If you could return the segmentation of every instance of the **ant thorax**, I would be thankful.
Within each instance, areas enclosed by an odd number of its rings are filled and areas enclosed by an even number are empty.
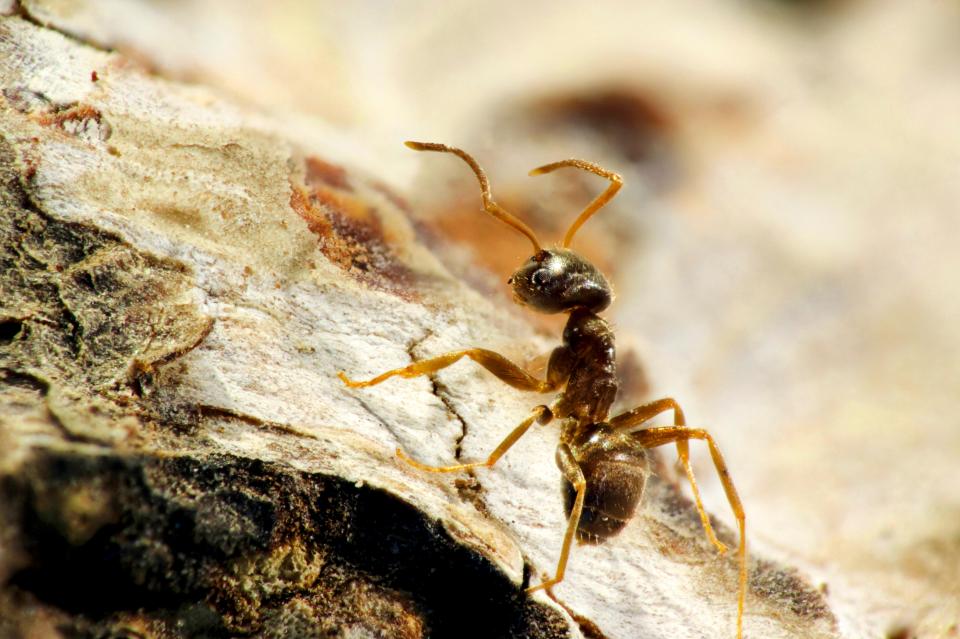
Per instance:
[[[556,350],[566,353],[555,357],[568,359],[567,385],[552,409],[558,418],[573,417],[580,425],[606,421],[611,406],[615,400],[619,385],[616,372],[614,335],[607,322],[591,310],[584,308],[576,308],[571,313],[563,333],[563,345]]]

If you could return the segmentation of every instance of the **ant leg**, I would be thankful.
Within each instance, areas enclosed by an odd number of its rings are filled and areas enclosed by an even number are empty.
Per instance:
[[[464,357],[468,357],[482,366],[508,385],[521,390],[542,393],[554,390],[560,386],[564,380],[559,380],[548,371],[547,381],[540,381],[500,354],[486,349],[475,348],[448,353],[434,358],[419,361],[402,368],[394,369],[366,381],[355,381],[348,378],[344,372],[338,372],[338,376],[344,384],[352,388],[360,388],[376,385],[393,376],[409,378],[430,374],[446,368]]]
[[[580,214],[566,232],[562,242],[563,249],[569,247],[576,232],[584,223],[602,207],[613,198],[622,186],[622,179],[619,174],[605,169],[591,162],[577,159],[569,159],[548,164],[531,170],[528,174],[532,176],[548,173],[562,167],[576,167],[608,179],[611,183],[606,190],[591,202]]]
[[[683,411],[679,404],[672,398],[664,398],[644,405],[610,419],[610,424],[615,429],[631,428],[649,420],[659,414],[672,409],[674,413],[674,426],[679,427],[685,427],[686,423]],[[707,537],[720,553],[724,553],[728,550],[725,545],[717,539],[703,504],[698,486],[690,464],[689,443],[687,439],[677,439],[676,444],[679,458],[692,489],[697,509],[701,519]]]
[[[558,564],[556,572],[554,577],[526,590],[527,594],[543,589],[550,589],[555,585],[563,580],[572,542],[580,521],[586,490],[586,481],[582,470],[568,445],[562,442],[557,449],[557,461],[564,476],[576,490],[576,497],[569,517]]]
[[[446,466],[432,466],[421,464],[408,456],[398,447],[395,454],[404,462],[422,471],[438,473],[455,472],[480,467],[492,467],[526,432],[535,421],[541,424],[547,424],[552,420],[553,414],[547,406],[538,406],[529,417],[519,424],[497,447],[484,462],[479,462]]]
[[[641,446],[649,448],[675,442],[687,444],[690,439],[701,439],[707,442],[714,464],[723,486],[730,505],[736,517],[739,530],[739,545],[738,549],[739,569],[739,584],[737,630],[737,638],[742,637],[742,621],[747,581],[745,526],[745,515],[742,504],[722,455],[711,435],[705,429],[692,429],[682,425],[670,427],[659,427],[636,431],[632,435]]]

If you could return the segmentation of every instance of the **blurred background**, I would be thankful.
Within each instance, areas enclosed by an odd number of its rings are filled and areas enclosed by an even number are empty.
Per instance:
[[[960,637],[960,132],[960,4],[943,0],[676,0],[668,2],[364,2],[164,0],[74,3],[22,0],[35,16],[129,55],[163,76],[210,85],[285,122],[291,131],[327,129],[314,143],[407,196],[422,236],[472,285],[509,303],[503,281],[530,250],[525,239],[478,212],[477,186],[464,166],[448,157],[415,155],[400,144],[406,139],[448,142],[471,151],[487,169],[499,201],[532,224],[544,243],[557,241],[580,208],[606,186],[600,178],[570,170],[532,179],[525,175],[534,166],[574,155],[622,172],[627,186],[579,235],[573,245],[610,272],[618,297],[608,314],[617,328],[632,403],[668,394],[681,400],[693,425],[708,427],[722,445],[747,509],[751,543],[758,552],[792,563],[828,594],[843,637]],[[728,521],[724,499],[706,455],[700,450],[696,466],[714,513]],[[463,253],[484,267],[463,270]]]

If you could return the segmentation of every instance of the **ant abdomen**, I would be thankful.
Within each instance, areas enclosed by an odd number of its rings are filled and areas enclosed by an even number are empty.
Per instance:
[[[597,544],[619,533],[633,516],[642,496],[649,467],[646,451],[625,441],[619,445],[587,448],[578,460],[587,484],[583,509],[577,528],[577,539],[584,543]],[[572,484],[565,480],[565,506],[568,517],[572,509],[576,492]]]

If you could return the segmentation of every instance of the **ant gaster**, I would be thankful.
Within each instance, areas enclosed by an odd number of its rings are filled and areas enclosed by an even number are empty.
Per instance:
[[[551,352],[544,381],[536,378],[498,353],[478,348],[456,351],[392,370],[366,381],[353,381],[340,371],[339,378],[352,389],[376,385],[394,376],[407,378],[432,374],[467,356],[513,388],[540,393],[560,391],[553,404],[537,406],[483,462],[434,467],[421,464],[397,449],[398,458],[423,471],[443,473],[493,466],[535,422],[544,425],[556,419],[562,421],[556,460],[564,478],[568,522],[555,575],[526,591],[549,589],[563,580],[574,534],[581,543],[598,543],[618,533],[632,516],[641,498],[649,468],[647,449],[675,442],[708,540],[723,554],[727,547],[716,538],[700,497],[689,459],[689,439],[705,440],[739,527],[739,574],[737,637],[742,637],[742,621],[747,580],[744,510],[721,453],[708,431],[687,427],[681,406],[671,397],[657,400],[611,418],[608,414],[618,389],[613,331],[599,314],[612,302],[611,288],[603,274],[586,259],[568,248],[579,227],[615,195],[623,183],[619,175],[590,162],[572,158],[532,169],[530,175],[541,175],[563,167],[576,167],[610,180],[608,188],[588,205],[568,229],[559,248],[544,249],[530,228],[494,201],[486,174],[472,157],[460,149],[437,143],[405,142],[413,150],[453,153],[465,161],[479,180],[484,210],[529,238],[535,253],[508,279],[516,301],[539,312],[570,314],[563,332],[563,344]],[[675,425],[664,427],[643,427],[652,417],[672,409]]]

